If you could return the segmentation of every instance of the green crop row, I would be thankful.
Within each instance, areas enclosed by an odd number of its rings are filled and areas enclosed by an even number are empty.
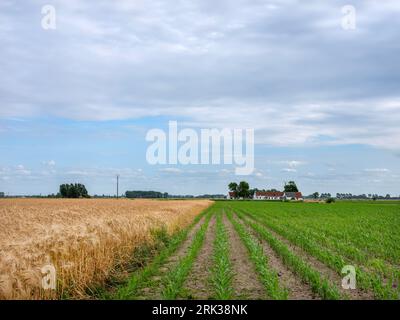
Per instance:
[[[302,280],[309,284],[314,292],[324,299],[336,300],[340,299],[340,294],[336,286],[332,284],[321,276],[319,272],[314,269],[301,259],[302,258],[293,253],[287,246],[277,239],[269,232],[259,224],[252,222],[251,220],[245,219],[242,213],[237,213],[238,216],[264,239],[268,242],[271,247],[281,258],[286,265],[302,278]]]
[[[168,245],[159,252],[151,262],[143,268],[134,273],[129,279],[127,283],[119,289],[113,297],[115,299],[135,299],[141,289],[149,284],[150,278],[159,273],[160,268],[168,259],[172,255],[176,252],[176,251],[187,238],[189,232],[204,216],[210,212],[211,208],[208,208],[195,218],[193,222],[186,228],[175,233],[168,242]]]
[[[293,243],[297,245],[310,254],[333,269],[339,274],[341,274],[342,268],[351,262],[345,260],[341,255],[336,254],[324,247],[319,246],[313,238],[307,238],[303,233],[295,231],[289,228],[285,228],[281,225],[276,223],[272,223],[268,216],[261,213],[247,212],[245,213],[257,222],[268,227]],[[398,294],[396,289],[392,287],[391,283],[384,283],[379,275],[373,273],[369,273],[358,266],[356,266],[357,284],[360,288],[367,290],[372,289],[377,299],[398,299]]]
[[[233,225],[236,231],[246,247],[249,253],[250,259],[254,264],[257,271],[260,279],[266,290],[270,298],[280,300],[287,299],[288,295],[288,291],[280,286],[278,277],[276,273],[269,268],[268,264],[268,260],[264,253],[262,246],[253,238],[249,232],[247,232],[246,228],[233,217],[231,212],[227,213],[228,218]]]
[[[213,214],[213,211],[210,211],[206,216],[204,224],[200,228],[196,233],[189,248],[188,253],[184,257],[179,260],[177,264],[173,269],[169,271],[165,278],[163,280],[163,291],[162,293],[163,299],[171,300],[176,298],[180,292],[183,284],[203,244],[210,220]]]
[[[213,256],[213,266],[211,270],[211,275],[210,279],[213,289],[214,293],[213,297],[218,300],[227,300],[232,299],[234,294],[234,290],[232,286],[232,280],[234,275],[233,270],[232,264],[230,260],[230,249],[229,240],[227,232],[222,220],[222,212],[218,212],[216,218],[216,236],[214,241]]]

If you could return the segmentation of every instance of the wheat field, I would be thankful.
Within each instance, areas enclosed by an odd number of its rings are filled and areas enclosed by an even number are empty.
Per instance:
[[[102,283],[118,264],[128,260],[136,247],[152,241],[152,230],[163,227],[170,233],[189,225],[195,216],[213,202],[205,200],[177,200],[171,201],[111,199],[2,199],[0,203],[0,299],[31,299],[86,298],[86,291],[89,286]],[[56,272],[57,290],[43,290],[42,285],[42,268],[46,265],[54,265]]]

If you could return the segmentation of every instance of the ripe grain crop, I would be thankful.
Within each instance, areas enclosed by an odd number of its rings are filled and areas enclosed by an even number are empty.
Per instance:
[[[154,230],[163,228],[170,234],[187,227],[200,212],[213,202],[204,200],[178,201],[95,199],[1,199],[0,207],[0,299],[31,299],[86,298],[88,287],[103,284],[117,266],[129,261],[134,250],[144,244],[154,241]],[[54,265],[56,272],[56,290],[44,290],[41,284],[43,276],[41,268],[46,265]]]

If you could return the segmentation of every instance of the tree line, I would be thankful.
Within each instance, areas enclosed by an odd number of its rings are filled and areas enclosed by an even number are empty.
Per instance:
[[[73,183],[69,184],[64,184],[60,185],[59,192],[59,196],[63,197],[64,198],[89,198],[88,192],[85,186],[85,185],[79,183],[71,184]]]
[[[228,187],[230,192],[233,192],[234,196],[232,197],[237,198],[242,198],[244,199],[249,198],[253,198],[254,194],[258,191],[269,192],[279,192],[279,190],[273,189],[259,189],[255,188],[251,189],[249,183],[245,181],[240,181],[239,184],[235,182],[233,182],[229,183]],[[284,184],[284,192],[299,192],[299,190],[295,182],[294,181],[290,181]]]

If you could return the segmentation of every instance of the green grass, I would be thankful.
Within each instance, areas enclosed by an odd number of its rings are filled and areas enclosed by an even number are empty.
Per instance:
[[[210,279],[213,290],[213,298],[219,300],[228,300],[233,298],[234,294],[234,290],[232,286],[233,275],[233,268],[230,259],[230,251],[229,238],[225,227],[222,220],[223,211],[216,214],[216,236],[214,241],[213,256],[213,266],[211,270],[211,275]]]
[[[268,295],[271,299],[282,300],[286,300],[288,296],[288,293],[286,289],[281,287],[279,283],[279,279],[276,273],[269,268],[268,264],[268,260],[264,253],[263,249],[259,243],[248,233],[244,226],[235,219],[233,217],[231,212],[227,213],[228,218],[231,222],[236,230],[247,249],[251,260],[254,264],[255,268],[264,287]]]

